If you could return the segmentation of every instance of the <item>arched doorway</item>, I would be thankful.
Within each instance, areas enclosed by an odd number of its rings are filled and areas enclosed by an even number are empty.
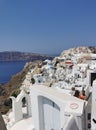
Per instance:
[[[26,118],[28,115],[27,106],[27,102],[26,97],[23,97],[22,100],[22,110],[23,118]]]
[[[58,105],[54,102],[47,98],[43,98],[43,111],[44,115],[43,120],[44,126],[44,130],[60,130],[60,109]]]

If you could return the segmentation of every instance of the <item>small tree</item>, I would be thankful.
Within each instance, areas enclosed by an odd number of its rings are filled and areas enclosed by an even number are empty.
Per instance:
[[[11,95],[12,96],[16,97],[15,98],[19,95],[20,91],[20,89],[16,89],[18,90],[14,90]]]
[[[35,80],[32,76],[31,81],[32,82],[30,83],[35,84]]]

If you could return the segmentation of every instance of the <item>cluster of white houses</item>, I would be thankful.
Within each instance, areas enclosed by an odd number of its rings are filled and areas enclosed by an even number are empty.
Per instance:
[[[87,57],[87,60],[83,62],[78,62],[76,55],[72,55],[71,58],[62,57],[58,57],[56,58],[52,61],[47,60],[43,62],[41,67],[37,67],[29,72],[28,73],[25,80],[22,84],[21,88],[22,88],[21,92],[18,96],[17,98],[11,97],[12,99],[12,114],[13,115],[9,116],[10,120],[7,124],[9,130],[13,130],[13,128],[19,122],[24,119],[32,117],[32,123],[34,127],[26,129],[27,130],[96,130],[96,76],[96,55],[94,54],[90,54],[91,59]],[[72,92],[72,88],[74,88],[80,92],[85,91],[86,100],[83,100],[75,96]],[[34,79],[34,84],[32,84],[32,79]],[[81,56],[79,53],[78,57],[81,58],[82,53]],[[17,130],[21,130],[21,127],[20,129]],[[85,53],[84,56],[85,58]]]

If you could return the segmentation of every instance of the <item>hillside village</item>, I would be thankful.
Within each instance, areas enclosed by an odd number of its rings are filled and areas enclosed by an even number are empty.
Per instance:
[[[96,91],[94,86],[96,85],[95,81],[96,77],[96,56],[95,52],[92,47],[79,47],[63,51],[60,56],[56,57],[52,60],[46,59],[45,61],[41,61],[36,65],[34,69],[30,69],[26,75],[26,76],[20,87],[21,91],[21,93],[16,97],[18,98],[12,97],[11,96],[12,102],[12,111],[5,115],[3,115],[4,120],[6,123],[8,130],[21,130],[21,129],[25,130],[25,124],[26,124],[26,130],[59,130],[92,130],[96,130],[95,121],[94,116],[95,116],[94,112],[96,105],[93,101],[94,97],[92,92],[92,85],[95,91]],[[48,109],[53,109],[54,108],[54,112],[56,109],[56,111],[55,115],[58,117],[54,117],[55,127],[53,124],[51,128],[50,128],[43,125],[45,120],[47,125],[51,123],[46,120],[51,120],[50,113],[48,114],[46,118],[46,112],[51,111]],[[26,99],[26,102],[23,102],[23,107],[21,106],[23,99]],[[56,125],[57,120],[61,124],[57,125]],[[28,123],[24,124],[24,120],[28,121]],[[23,116],[26,112],[27,116]],[[50,103],[53,107],[51,108],[50,107]],[[42,113],[43,110],[43,116],[39,113]],[[64,125],[64,122],[66,122],[66,125]],[[64,116],[59,116],[62,115],[62,112]],[[41,107],[38,106],[43,106]],[[71,128],[74,127],[73,129]]]

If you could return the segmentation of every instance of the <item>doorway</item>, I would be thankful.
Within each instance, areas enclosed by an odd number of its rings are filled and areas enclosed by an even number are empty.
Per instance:
[[[28,116],[27,107],[27,101],[25,97],[22,99],[22,108],[23,118],[26,118]]]
[[[96,78],[96,73],[91,73],[91,87],[93,83],[93,82]]]
[[[43,105],[44,119],[43,117],[44,123],[44,130],[60,130],[60,109],[58,105],[49,99],[45,98],[43,98]]]

